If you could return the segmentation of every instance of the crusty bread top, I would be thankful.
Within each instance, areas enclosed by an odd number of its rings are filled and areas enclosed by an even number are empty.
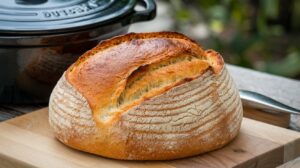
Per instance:
[[[119,118],[118,116],[124,112],[146,100],[161,94],[178,85],[194,79],[198,77],[206,71],[211,69],[217,76],[223,68],[224,63],[222,57],[216,52],[212,50],[204,51],[198,44],[182,34],[171,32],[161,32],[157,33],[142,33],[138,34],[132,33],[123,36],[119,36],[102,42],[97,46],[91,50],[87,52],[75,63],[67,70],[66,78],[87,100],[93,112],[94,118],[97,124],[108,124]]]

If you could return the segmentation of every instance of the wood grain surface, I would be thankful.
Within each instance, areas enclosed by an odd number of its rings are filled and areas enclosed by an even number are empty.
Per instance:
[[[278,166],[286,162],[291,160],[300,155],[300,133],[267,124],[253,120],[244,118],[239,136],[233,142],[221,149],[198,156],[182,159],[170,161],[145,161],[141,162],[114,160],[101,157],[74,150],[67,147],[56,140],[48,124],[48,117],[47,108],[0,123],[0,167],[38,167],[70,167],[74,168],[81,167],[155,167],[263,167],[265,168]]]

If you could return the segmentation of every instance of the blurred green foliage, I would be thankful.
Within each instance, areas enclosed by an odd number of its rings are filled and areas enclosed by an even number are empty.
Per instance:
[[[207,48],[212,48],[221,52],[226,62],[267,72],[284,76],[298,78],[300,77],[300,14],[300,0],[243,0],[245,1],[236,0],[166,0],[172,8],[172,14],[175,18],[174,30],[182,32],[196,38]],[[207,36],[196,36],[201,33],[200,28],[197,30],[198,27],[203,27]]]

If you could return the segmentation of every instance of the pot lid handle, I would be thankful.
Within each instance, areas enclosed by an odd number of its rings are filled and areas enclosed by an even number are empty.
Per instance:
[[[140,11],[134,10],[134,11],[131,17],[130,22],[131,23],[133,23],[141,21],[145,21],[153,19],[156,15],[156,5],[154,1],[155,0],[137,0],[137,1],[136,5],[141,4],[145,7],[145,10]]]
[[[28,5],[34,5],[44,3],[48,1],[46,0],[15,0],[16,5],[17,4]]]

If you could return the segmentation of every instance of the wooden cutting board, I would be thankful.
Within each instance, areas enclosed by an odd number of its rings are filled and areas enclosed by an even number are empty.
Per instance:
[[[42,109],[38,111],[0,123],[0,168],[7,168],[11,167],[15,168],[24,167],[74,168],[103,167],[107,168],[111,167],[115,168],[134,167],[142,168],[151,167],[157,168],[164,167],[168,168],[173,167],[241,167],[253,167],[262,168],[275,167],[295,158],[300,155],[300,133],[246,118],[243,119],[242,127],[239,135],[232,143],[221,149],[201,155],[184,159],[169,161],[124,161],[109,159],[78,151],[65,146],[54,138],[53,134],[48,124],[48,119],[47,109]]]

